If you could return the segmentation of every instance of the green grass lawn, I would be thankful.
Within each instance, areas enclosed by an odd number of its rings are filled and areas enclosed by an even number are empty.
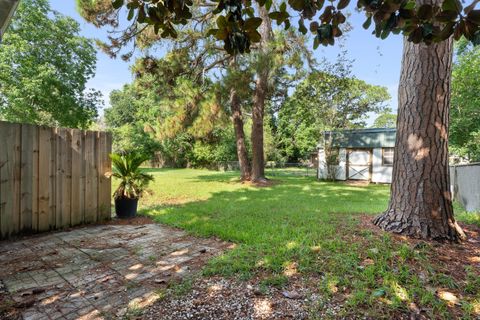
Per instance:
[[[465,270],[460,270],[465,279],[461,283],[446,271],[441,271],[429,255],[432,244],[414,246],[407,242],[402,243],[385,233],[377,233],[359,226],[360,217],[366,214],[374,216],[386,208],[389,194],[389,187],[384,185],[350,186],[343,183],[318,182],[315,178],[288,176],[277,177],[274,186],[259,188],[238,183],[236,172],[227,173],[187,169],[148,169],[156,177],[151,186],[153,193],[141,199],[141,212],[152,217],[159,222],[178,227],[200,236],[215,236],[238,244],[236,248],[211,261],[204,271],[205,275],[235,276],[245,279],[261,275],[266,285],[281,286],[290,280],[286,270],[295,269],[299,275],[319,279],[314,285],[325,296],[343,299],[343,315],[362,313],[372,316],[391,315],[407,312],[412,303],[423,309],[430,317],[449,317],[455,314],[475,318],[480,310],[480,283],[478,270],[465,266]],[[444,288],[462,295],[461,304],[453,307],[435,296],[435,288]],[[462,219],[473,220],[474,215],[462,213]],[[322,309],[324,305],[320,303],[313,308]]]

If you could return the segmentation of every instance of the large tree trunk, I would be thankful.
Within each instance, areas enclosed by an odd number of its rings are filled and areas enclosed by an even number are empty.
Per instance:
[[[251,177],[253,182],[261,182],[266,180],[264,170],[265,161],[264,156],[264,144],[263,127],[265,100],[267,96],[269,72],[269,62],[267,56],[268,45],[272,37],[272,30],[271,21],[265,7],[259,7],[259,14],[263,21],[260,27],[260,31],[262,38],[260,45],[259,65],[256,77],[252,116],[252,130],[251,134],[252,148],[252,173]]]
[[[236,145],[237,153],[241,175],[241,180],[246,181],[250,180],[251,175],[251,170],[246,147],[245,142],[244,126],[240,102],[237,92],[235,88],[230,88],[230,100],[233,122],[236,140]]]
[[[252,150],[252,181],[259,182],[266,180],[264,170],[265,161],[264,158],[264,143],[263,128],[264,106],[266,95],[266,84],[268,80],[268,72],[260,72],[256,81],[256,85],[252,115],[252,128],[251,132]]]
[[[454,219],[449,178],[448,133],[451,67],[452,63],[453,39],[428,46],[424,44],[415,44],[404,40],[404,44],[401,75],[399,87],[397,130],[390,201],[387,211],[375,218],[374,223],[385,230],[417,238],[456,241],[463,239],[465,235]]]

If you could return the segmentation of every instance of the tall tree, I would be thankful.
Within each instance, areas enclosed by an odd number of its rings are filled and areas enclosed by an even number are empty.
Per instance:
[[[386,88],[368,84],[353,77],[351,73],[351,62],[346,58],[343,52],[334,63],[323,62],[321,71],[315,71],[308,75],[306,79],[296,86],[295,92],[286,100],[278,114],[278,138],[282,154],[291,161],[297,161],[306,157],[315,149],[320,139],[322,132],[326,130],[337,130],[364,127],[368,112],[378,112],[385,108],[385,103],[390,97]]]
[[[236,57],[232,57],[230,65],[230,70],[228,85],[230,89],[230,105],[233,124],[236,140],[236,147],[238,162],[239,160],[240,177],[242,181],[247,181],[251,180],[251,167],[246,144],[244,126],[244,122],[240,98],[238,88],[234,85],[235,79],[241,78],[242,74],[238,70]]]
[[[191,8],[195,15],[182,29],[175,32],[178,38],[172,43],[175,51],[182,51],[188,54],[188,59],[180,64],[186,66],[188,70],[184,70],[183,74],[199,80],[207,78],[212,74],[219,76],[224,75],[222,85],[228,94],[229,113],[232,121],[236,138],[237,154],[240,166],[241,180],[250,180],[251,170],[244,129],[244,113],[243,109],[252,98],[246,99],[244,94],[245,88],[250,88],[251,76],[250,72],[245,73],[245,67],[241,71],[235,57],[231,56],[216,44],[214,40],[209,39],[207,32],[215,23],[216,15],[212,6],[197,3]],[[114,15],[109,15],[111,8],[110,0],[93,2],[87,1],[77,1],[81,14],[87,19],[98,18],[96,25],[103,25],[118,26],[118,21]],[[117,42],[118,46],[102,43],[101,47],[114,58],[128,40],[132,40],[140,47],[151,47],[159,44],[162,39],[155,31],[153,27],[148,27],[142,32],[128,37],[129,31],[125,30],[126,38]],[[223,25],[228,22],[220,19],[217,24]],[[128,52],[121,58],[129,58],[132,52]],[[154,80],[164,82],[161,77]],[[161,43],[169,43],[168,39]]]
[[[163,165],[180,167],[188,165],[204,166],[211,165],[215,162],[235,160],[228,157],[231,149],[224,148],[224,152],[212,152],[214,146],[223,146],[224,141],[230,141],[231,136],[225,111],[228,106],[223,105],[222,89],[208,78],[197,77],[197,73],[191,73],[189,67],[192,63],[187,50],[176,49],[169,52],[162,58],[158,59],[148,56],[137,60],[132,68],[135,78],[132,84],[124,86],[123,90],[113,91],[110,97],[111,107],[105,111],[106,122],[116,138],[113,145],[117,149],[134,149],[152,156],[157,151],[155,158]]]
[[[374,219],[374,223],[385,230],[418,238],[457,241],[464,239],[465,235],[456,222],[453,213],[452,198],[450,190],[448,154],[448,134],[451,70],[453,47],[453,39],[451,38],[443,42],[429,45],[412,43],[404,39],[404,44],[399,92],[396,144],[393,167],[390,202],[386,212]]]
[[[269,83],[277,74],[272,75],[272,68],[278,70],[280,66],[272,66],[272,47],[276,50],[277,57],[284,53],[289,59],[276,59],[285,65],[291,64],[291,59],[294,55],[303,54],[306,50],[301,50],[293,54],[305,40],[293,31],[289,32],[287,38],[292,39],[297,36],[293,43],[281,43],[273,45],[273,31],[268,13],[262,5],[258,8],[264,11],[263,19],[269,23],[262,29],[263,34],[269,36],[260,42],[257,47],[252,48],[252,54],[248,57],[238,55],[231,56],[213,40],[208,38],[207,30],[212,29],[212,20],[216,19],[216,25],[222,29],[231,22],[226,20],[216,11],[214,6],[198,3],[191,8],[194,15],[189,23],[175,33],[177,38],[173,43],[176,50],[183,48],[189,51],[192,60],[190,71],[206,77],[213,74],[217,77],[226,74],[221,81],[228,86],[230,106],[230,114],[235,128],[237,151],[241,172],[241,180],[249,180],[252,175],[256,175],[255,180],[264,180],[263,118],[266,103],[277,90],[273,90]],[[126,38],[119,39],[115,44],[103,44],[102,48],[112,56],[116,56],[123,45],[130,39],[140,46],[148,46],[157,44],[162,37],[156,35],[152,27],[147,26],[141,34],[133,34],[130,38],[128,29],[124,34]],[[92,3],[79,1],[80,8],[83,15],[98,25],[114,25],[101,1],[92,7]],[[244,128],[244,111],[252,112],[252,133],[251,138],[253,159],[251,167],[247,151]],[[248,22],[251,32],[261,38],[261,34],[254,30],[262,24],[262,19],[253,17]],[[251,97],[246,97],[238,92],[248,88]],[[234,76],[238,78],[232,82],[225,78]],[[129,58],[129,52],[124,57]]]
[[[252,132],[251,136],[252,144],[252,170],[251,179],[255,182],[261,182],[266,181],[264,169],[265,164],[264,153],[264,130],[263,125],[265,108],[265,104],[268,94],[268,85],[270,70],[270,62],[271,63],[269,51],[273,36],[271,21],[268,15],[267,9],[263,6],[259,6],[259,15],[262,22],[260,29],[261,40],[259,44],[258,60],[256,73],[255,86],[252,115]]]
[[[0,46],[0,117],[10,121],[24,122],[47,125],[80,128],[87,128],[97,115],[97,108],[102,104],[100,91],[86,90],[86,83],[95,73],[96,53],[92,40],[79,36],[80,28],[77,22],[52,10],[47,0],[23,0],[20,4],[11,24],[6,33]]]

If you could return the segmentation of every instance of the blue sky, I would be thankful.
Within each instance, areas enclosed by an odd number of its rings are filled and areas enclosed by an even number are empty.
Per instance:
[[[369,30],[364,30],[361,25],[365,19],[363,14],[355,12],[352,7],[352,15],[349,20],[353,28],[345,42],[350,58],[355,60],[353,64],[353,72],[356,77],[370,83],[387,87],[392,99],[389,104],[395,111],[397,106],[397,89],[399,78],[402,49],[402,36],[392,35],[387,40],[381,40],[374,37]],[[120,59],[112,59],[103,53],[98,51],[97,71],[95,77],[89,81],[89,86],[101,91],[108,107],[108,95],[112,90],[121,88],[123,84],[131,82],[132,76],[129,67],[134,61],[125,62]],[[105,39],[107,34],[106,30],[96,28],[92,25],[85,22],[76,11],[74,0],[50,0],[53,9],[71,17],[79,22],[84,36],[94,38]],[[338,46],[332,47],[320,47],[313,52],[319,61],[324,57],[333,61],[339,52]]]

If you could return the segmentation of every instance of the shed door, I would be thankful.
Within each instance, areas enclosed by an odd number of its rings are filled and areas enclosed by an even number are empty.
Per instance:
[[[348,150],[348,160],[347,164],[348,168],[347,173],[348,171],[348,179],[357,180],[370,180],[371,164],[371,155],[372,151],[368,149],[367,150],[363,149],[358,149],[354,150]]]

